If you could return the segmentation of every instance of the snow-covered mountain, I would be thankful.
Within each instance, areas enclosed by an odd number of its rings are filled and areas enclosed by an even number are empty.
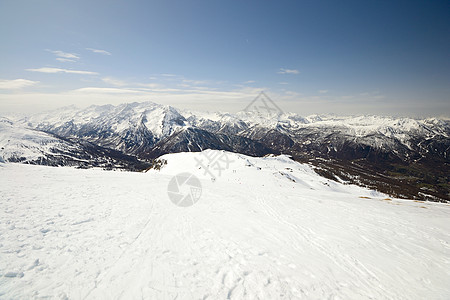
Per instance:
[[[331,178],[340,179],[371,187],[403,197],[437,200],[450,198],[450,124],[448,120],[398,118],[374,116],[340,117],[315,115],[304,117],[291,113],[280,113],[269,117],[253,111],[243,111],[235,114],[225,113],[212,113],[184,111],[150,102],[117,105],[91,106],[84,109],[78,109],[72,106],[15,120],[15,124],[47,133],[66,139],[85,141],[97,146],[117,151],[147,161],[168,153],[200,151],[207,149],[225,150],[255,156],[284,153],[292,155],[295,160],[312,163],[325,175]]]
[[[98,169],[82,170],[15,164],[0,164],[1,191],[0,196],[0,298],[9,299],[338,299],[448,299],[450,295],[449,263],[450,259],[450,208],[447,204],[396,199],[358,186],[339,183],[319,176],[311,166],[295,162],[284,155],[258,158],[227,152],[212,150],[195,153],[166,154],[161,158],[167,161],[160,171],[136,172],[106,172]],[[197,186],[179,183],[177,189],[184,195],[198,197],[196,204],[186,208],[174,205],[169,194],[172,180],[186,172],[198,178]],[[205,169],[212,158],[222,163],[220,171],[212,165]],[[216,180],[211,180],[211,172],[215,174]]]
[[[84,140],[64,138],[32,128],[15,125],[12,121],[6,118],[0,118],[0,157],[2,161],[27,163],[28,164],[38,164],[54,166],[71,166],[86,167],[121,168],[138,170],[149,165],[138,161],[136,158],[111,149],[101,147]]]
[[[154,146],[157,140],[173,133],[179,128],[185,126],[185,119],[173,107],[167,107],[148,102],[142,104],[136,103],[114,106],[110,105],[100,106],[93,106],[81,110],[77,109],[72,106],[47,113],[36,115],[20,120],[21,123],[30,127],[46,132],[50,132],[59,136],[68,137],[76,137],[81,138],[102,146],[114,149],[119,150],[125,153],[134,154],[139,153]]]
[[[129,154],[138,154],[147,152],[163,139],[186,130],[202,129],[210,133],[246,137],[257,141],[264,140],[266,145],[283,150],[295,143],[302,147],[327,147],[327,153],[334,153],[338,156],[342,154],[342,144],[352,143],[373,149],[393,153],[403,160],[422,155],[436,154],[445,158],[449,157],[448,148],[430,149],[429,145],[430,141],[443,141],[447,146],[450,133],[450,123],[444,120],[432,119],[417,120],[413,119],[372,116],[345,117],[313,116],[304,118],[294,114],[280,114],[270,119],[255,112],[243,112],[235,114],[223,113],[196,113],[180,111],[172,107],[160,105],[150,102],[117,105],[93,106],[83,109],[77,109],[73,106],[50,112],[36,115],[19,120],[20,123],[35,129],[65,137],[76,137],[86,139],[99,145],[122,151]],[[208,141],[197,140],[186,144],[185,149],[168,149],[169,152],[205,149],[211,146]],[[283,137],[284,143],[279,144],[271,140]]]

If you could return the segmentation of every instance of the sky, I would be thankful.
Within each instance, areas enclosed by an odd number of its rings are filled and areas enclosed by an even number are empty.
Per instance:
[[[57,0],[0,0],[0,113],[31,113],[73,104],[82,107],[97,104],[151,101],[186,109],[236,112],[245,108],[262,90],[283,110],[305,115],[316,114],[334,114],[341,115],[374,114],[417,117],[450,117],[450,1],[381,1],[322,1],[318,0],[280,1],[221,1],[211,0],[175,1]]]

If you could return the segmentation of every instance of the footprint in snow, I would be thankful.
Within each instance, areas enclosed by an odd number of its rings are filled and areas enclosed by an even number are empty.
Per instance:
[[[16,277],[21,278],[25,275],[24,274],[23,272],[7,272],[4,276],[5,277],[10,278],[14,278]]]

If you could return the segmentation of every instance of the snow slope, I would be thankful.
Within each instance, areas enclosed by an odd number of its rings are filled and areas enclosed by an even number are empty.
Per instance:
[[[5,118],[0,118],[0,162],[18,162],[30,164],[39,164],[55,166],[81,166],[85,167],[89,166],[104,167],[114,166],[116,168],[126,168],[129,170],[142,169],[142,163],[135,158],[110,149],[103,148],[91,143],[75,139],[69,140],[54,135],[16,124]]]
[[[67,152],[78,152],[77,146],[46,133],[33,129],[20,126],[16,126],[13,122],[5,118],[0,118],[0,154],[4,160],[19,161],[28,162],[46,158],[49,155],[55,155],[56,150]]]
[[[0,299],[33,298],[80,299],[354,299],[450,299],[450,206],[446,204],[387,199],[383,195],[357,187],[329,181],[315,174],[309,166],[292,162],[286,156],[253,158],[242,155],[209,150],[201,153],[184,153],[165,155],[168,164],[159,171],[151,170],[147,173],[107,172],[94,169],[84,170],[15,164],[0,164]],[[200,179],[202,190],[200,200],[194,205],[186,208],[176,206],[169,199],[166,188],[172,177],[181,172],[191,172]],[[210,157],[221,158],[221,173],[208,161]]]

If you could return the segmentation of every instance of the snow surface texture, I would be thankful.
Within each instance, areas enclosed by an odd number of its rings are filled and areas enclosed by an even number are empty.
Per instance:
[[[309,166],[297,163],[284,156],[259,158],[217,151],[205,151],[201,153],[184,153],[164,155],[168,162],[160,171],[152,170],[146,173],[108,172],[96,169],[84,170],[17,164],[0,164],[0,299],[52,298],[63,299],[328,299],[450,299],[450,205],[438,203],[425,203],[395,199],[387,200],[384,195],[357,187],[329,181],[315,174]],[[168,198],[167,187],[173,176],[182,172],[192,172],[202,184],[201,198],[195,205],[185,208],[174,205]],[[228,165],[219,171],[207,162],[213,155],[226,156]]]

